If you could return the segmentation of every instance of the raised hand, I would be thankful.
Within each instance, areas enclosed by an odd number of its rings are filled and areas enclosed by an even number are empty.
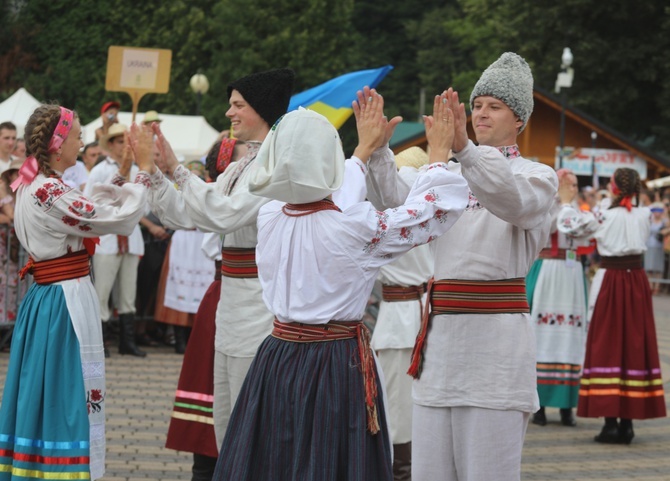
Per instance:
[[[131,141],[129,133],[125,131],[124,135],[125,139],[125,143],[122,155],[121,163],[119,169],[119,174],[127,180],[129,180],[129,176],[130,172],[134,159],[133,152],[131,146]]]
[[[446,91],[447,105],[452,112],[454,117],[454,127],[455,133],[452,148],[454,152],[460,152],[468,144],[467,125],[467,117],[464,104],[459,102],[458,92],[450,88]]]
[[[174,171],[178,166],[179,162],[170,144],[163,134],[158,123],[154,122],[151,127],[157,138],[157,145],[166,168],[168,175],[172,175]]]
[[[383,98],[377,91],[366,86],[363,90],[357,92],[357,100],[352,103],[354,114],[358,124],[359,116],[367,107],[370,102],[378,96],[383,102]],[[401,116],[394,117],[390,120],[386,120],[386,117],[383,112],[383,103],[381,113],[385,122],[385,128],[384,135],[379,144],[376,148],[382,147],[388,143],[393,135],[396,127],[402,120]]]
[[[447,162],[454,139],[454,115],[449,106],[446,91],[439,95],[434,97],[433,116],[424,116],[424,120],[426,135],[429,146],[429,161],[431,164],[437,162]]]
[[[148,127],[144,126],[141,127],[134,123],[130,127],[129,143],[134,153],[136,162],[140,170],[153,174],[157,170],[153,160],[152,147],[153,149],[153,136],[151,131]]]

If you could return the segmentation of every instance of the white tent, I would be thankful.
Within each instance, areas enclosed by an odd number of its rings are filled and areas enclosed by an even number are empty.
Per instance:
[[[0,104],[0,122],[11,121],[17,126],[17,138],[23,137],[24,129],[26,123],[30,116],[41,103],[36,99],[24,88],[20,88],[12,95]]]
[[[210,125],[203,116],[193,116],[158,114],[162,121],[160,125],[163,133],[172,146],[175,153],[182,160],[192,160],[199,159],[206,154],[218,138],[219,132]],[[82,140],[86,144],[95,140],[95,130],[102,126],[102,120],[100,117],[82,127]],[[130,126],[132,119],[132,112],[119,112],[118,119],[120,123]],[[136,118],[136,123],[141,123],[145,113],[137,113]]]

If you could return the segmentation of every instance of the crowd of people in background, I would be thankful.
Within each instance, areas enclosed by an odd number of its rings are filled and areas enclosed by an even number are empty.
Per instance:
[[[103,104],[95,141],[83,146],[78,114],[63,107],[45,104],[36,110],[26,127],[29,157],[11,122],[0,123],[0,259],[0,324],[14,321],[22,297],[0,419],[0,471],[18,471],[29,457],[42,478],[61,469],[73,477],[96,479],[104,474],[104,357],[118,354],[146,357],[143,347],[165,343],[185,355],[166,446],[193,453],[193,481],[240,479],[404,480],[519,479],[522,449],[528,421],[544,427],[552,416],[545,408],[559,408],[561,425],[575,427],[576,416],[605,418],[597,443],[631,444],[634,420],[666,416],[650,297],[668,291],[670,244],[670,192],[643,190],[636,170],[619,168],[605,188],[579,187],[576,175],[523,158],[516,141],[533,111],[531,68],[521,57],[508,51],[482,73],[468,101],[477,142],[468,138],[466,108],[452,88],[435,96],[432,115],[424,116],[428,151],[416,147],[394,156],[388,143],[400,118],[386,119],[383,96],[365,86],[353,104],[359,144],[346,161],[336,129],[320,114],[302,109],[286,114],[295,73],[287,67],[248,75],[228,85],[230,126],[201,160],[180,160],[161,131],[159,114],[147,111],[140,127],[119,124],[117,101]],[[53,411],[38,419],[18,401],[29,392],[43,392],[45,403],[63,408],[69,416]],[[381,305],[371,333],[362,319],[375,283],[381,287]],[[72,382],[86,393],[86,404],[74,403],[62,388],[70,374],[82,372]],[[25,294],[18,280],[32,272],[35,282]],[[55,458],[41,435],[60,440]],[[18,239],[30,255],[22,260]],[[68,367],[55,370],[58,359]]]

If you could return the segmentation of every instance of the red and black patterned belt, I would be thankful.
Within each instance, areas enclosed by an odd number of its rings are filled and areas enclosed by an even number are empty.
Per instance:
[[[627,256],[623,256],[601,257],[600,267],[607,269],[625,270],[632,269],[639,269],[643,268],[644,264],[642,255],[629,255]]]
[[[525,283],[525,278],[480,281],[476,280],[441,280],[428,283],[429,302],[424,311],[420,330],[417,336],[412,355],[412,360],[408,374],[415,378],[419,378],[422,369],[423,355],[431,314],[437,315],[444,314],[488,314],[511,313],[529,313],[530,309],[526,298]],[[427,312],[430,305],[431,313]]]
[[[258,278],[258,268],[255,259],[255,248],[224,248],[222,251],[221,272],[224,277],[239,278]]]
[[[398,302],[412,300],[421,300],[426,290],[426,284],[416,286],[383,285],[382,286],[382,299],[386,302]]]
[[[544,248],[540,252],[537,259],[559,259],[566,260],[566,255],[567,249],[561,249]]]

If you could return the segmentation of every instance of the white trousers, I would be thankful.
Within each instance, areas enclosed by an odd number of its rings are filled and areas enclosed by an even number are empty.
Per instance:
[[[413,411],[412,454],[412,481],[520,481],[522,449],[529,418],[529,413],[488,409],[473,407],[428,407],[415,404]]]
[[[214,363],[213,417],[215,434],[217,447],[220,448],[224,439],[232,411],[254,357],[232,357],[215,350]]]
[[[406,373],[411,363],[412,348],[405,349],[380,349],[376,351],[379,365],[383,372],[387,397],[385,401],[387,407],[389,431],[391,436],[392,444],[404,444],[412,441],[412,411],[413,407],[412,398],[412,377]]]
[[[101,320],[106,321],[110,320],[109,298],[118,275],[118,303],[117,308],[118,314],[124,314],[135,313],[136,309],[135,305],[137,286],[137,278],[140,256],[126,253],[122,255],[94,254],[93,259],[94,286],[100,303]]]

